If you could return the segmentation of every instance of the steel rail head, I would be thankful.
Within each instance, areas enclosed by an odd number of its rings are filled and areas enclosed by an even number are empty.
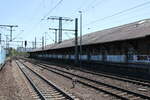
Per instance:
[[[150,97],[149,96],[147,96],[134,92],[127,90],[111,85],[84,77],[82,77],[83,76],[75,75],[75,74],[64,71],[56,68],[51,68],[68,74],[70,74],[80,78],[85,79],[97,83],[97,84],[101,84],[112,88],[115,88],[115,89],[122,91],[135,95],[135,96],[138,96],[145,99],[147,99],[150,100]],[[47,65],[44,65],[44,66],[47,66],[48,67]],[[43,64],[42,64],[43,65]],[[43,68],[44,68],[44,67]]]
[[[116,87],[112,85],[111,85],[101,82],[96,81],[88,78],[77,75],[75,75],[75,74],[64,71],[63,71],[59,69],[50,67],[52,68],[52,69],[60,71],[66,73],[79,77],[93,82],[106,86],[117,89],[118,90],[126,92],[132,94],[136,96],[138,96],[142,98],[150,100],[150,97],[148,96],[147,96],[137,93],[127,90],[117,87]],[[50,66],[43,64],[39,63],[41,64],[39,65],[40,64],[34,63],[35,64],[38,66],[39,66],[43,68],[45,67],[40,66],[42,65],[48,67]],[[47,68],[46,68],[44,69],[51,70]],[[60,73],[53,71],[54,72],[60,74]],[[84,84],[86,83],[80,82]],[[66,75],[61,74],[64,76]]]
[[[29,82],[35,91],[38,95],[41,100],[46,100],[46,99],[42,94],[39,89],[38,89],[34,83],[23,70],[18,63],[17,61],[16,64],[17,64],[19,68],[25,76],[26,78]]]
[[[27,67],[27,65],[26,65],[23,63],[22,62],[23,65],[35,74],[43,80],[48,84],[54,88],[61,93],[68,99],[70,100],[74,100],[74,98],[73,98],[68,94],[64,91],[61,89],[57,87],[59,86],[54,85],[54,84],[43,77],[39,74],[32,70],[31,68]]]

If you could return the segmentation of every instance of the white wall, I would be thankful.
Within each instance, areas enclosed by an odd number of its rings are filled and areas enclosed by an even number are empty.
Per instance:
[[[102,61],[102,55],[91,55],[91,56],[90,60],[101,61]]]
[[[126,59],[125,55],[107,55],[106,57],[106,61],[111,62],[125,62]]]
[[[150,55],[131,55],[129,60],[127,61],[134,63],[140,62],[141,63],[150,63]],[[106,55],[106,61],[111,62],[122,62],[122,63],[126,61],[126,56],[124,55]],[[52,55],[48,54],[44,55],[40,54],[40,55],[37,56],[40,57],[45,57],[52,58],[65,59],[69,59],[69,55]],[[90,60],[95,61],[102,61],[102,55],[91,55]],[[79,55],[79,59],[86,60],[88,60],[88,55],[81,55],[81,58]],[[74,60],[75,58],[75,56],[74,55],[70,55],[70,59]]]
[[[146,63],[150,63],[150,55],[133,55],[132,59],[129,60],[129,62],[134,62],[132,63],[137,62]]]
[[[88,58],[88,56],[86,55],[82,55],[80,56],[79,54],[79,59],[83,60],[87,60]]]

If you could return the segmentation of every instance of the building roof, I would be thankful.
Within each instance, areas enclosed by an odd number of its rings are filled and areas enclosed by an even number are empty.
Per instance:
[[[100,44],[105,43],[119,41],[134,39],[138,38],[142,38],[148,36],[150,36],[150,19],[144,19],[146,20],[142,20],[135,22],[131,23],[116,27],[108,29],[103,29],[105,30],[98,31],[84,35],[82,38],[82,45]],[[58,49],[62,48],[73,47],[74,45],[74,39],[68,39],[70,40],[65,40],[61,42],[63,43],[57,43],[48,45],[43,49],[46,50]],[[41,49],[43,48],[39,48],[34,50],[31,52],[39,51],[43,50]]]

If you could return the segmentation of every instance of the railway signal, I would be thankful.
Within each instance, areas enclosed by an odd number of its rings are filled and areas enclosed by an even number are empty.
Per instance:
[[[25,44],[25,48],[27,45],[27,42],[26,40],[24,46]]]

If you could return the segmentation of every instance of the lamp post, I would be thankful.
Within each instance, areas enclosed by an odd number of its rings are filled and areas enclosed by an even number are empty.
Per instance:
[[[82,49],[82,11],[79,11],[80,15],[80,68],[82,63],[81,61]]]

